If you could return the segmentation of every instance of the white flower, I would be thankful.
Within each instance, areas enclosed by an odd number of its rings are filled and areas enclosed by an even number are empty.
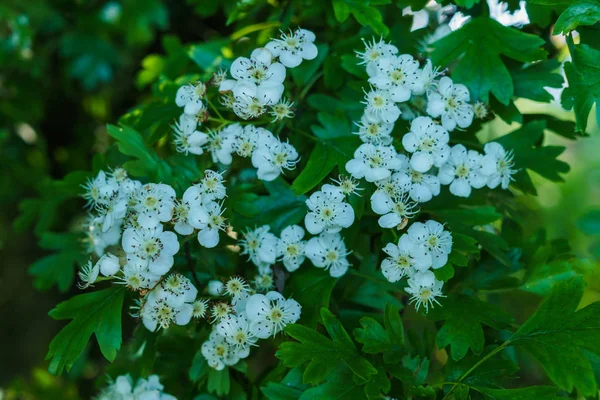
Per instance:
[[[269,99],[255,97],[246,95],[239,95],[241,96],[234,97],[231,106],[235,114],[239,117],[246,120],[256,118],[264,114],[267,110],[268,106],[273,105],[267,100]]]
[[[239,155],[243,157],[251,157],[255,150],[257,149],[258,145],[272,141],[277,141],[274,135],[269,131],[263,128],[252,126],[254,125],[246,125],[243,129],[237,136],[233,146],[234,151]]]
[[[250,97],[259,99],[265,104],[274,104],[280,99],[284,89],[283,83],[286,75],[286,69],[280,62],[273,62],[273,54],[267,48],[258,48],[253,51],[250,58],[240,57],[233,61],[230,70],[232,76],[235,80],[226,80],[221,83],[219,87],[219,91],[224,92],[229,91],[233,92],[234,97]]]
[[[119,271],[120,267],[119,259],[114,255],[110,253],[107,253],[101,257],[98,261],[99,269],[101,274],[106,277],[115,275]]]
[[[390,145],[392,141],[391,133],[394,127],[393,123],[386,123],[376,118],[372,118],[369,114],[363,114],[360,123],[355,123],[359,129],[358,132],[352,132],[358,135],[363,142],[377,145],[381,144],[386,145]]]
[[[416,243],[422,246],[432,257],[432,268],[437,269],[442,267],[448,262],[448,256],[452,250],[452,237],[449,231],[444,230],[444,226],[438,222],[431,220],[429,220],[424,223],[417,222],[412,224],[407,231],[408,236]]]
[[[410,304],[414,303],[417,310],[422,306],[424,306],[427,313],[430,306],[433,307],[433,303],[439,303],[436,297],[443,297],[441,290],[444,282],[436,280],[433,272],[429,271],[416,273],[408,279],[408,287],[404,290],[411,295]]]
[[[219,334],[216,329],[210,333],[209,339],[202,344],[201,349],[202,354],[206,359],[210,367],[217,370],[223,370],[227,366],[231,366],[236,364],[240,358],[234,346],[229,345],[226,341],[224,337]]]
[[[249,354],[251,346],[255,345],[258,339],[251,330],[249,321],[244,312],[238,315],[231,315],[221,320],[216,326],[216,330],[220,336],[224,337],[227,344],[235,348],[239,357],[242,358],[246,358]]]
[[[342,175],[339,175],[338,179],[332,179],[333,182],[337,184],[342,193],[346,196],[356,195],[361,197],[359,192],[363,190],[364,188],[359,187],[359,182],[351,177],[346,176]]]
[[[186,201],[186,194],[188,194],[187,189],[182,200],[176,200],[173,212],[173,221],[175,222],[174,229],[176,232],[182,235],[189,235],[194,232],[194,228],[190,225],[188,217],[189,217],[190,205],[189,201]]]
[[[199,190],[202,197],[203,201],[211,201],[223,199],[226,195],[226,189],[222,173],[211,170],[205,170],[204,175],[198,185]]]
[[[185,116],[188,114],[183,114],[180,118],[178,123],[173,126],[174,134],[174,142],[177,151],[185,154],[186,155],[189,153],[199,155],[204,152],[202,146],[207,143],[209,138],[207,134],[201,132],[196,129],[196,120]]]
[[[259,179],[266,181],[272,181],[278,177],[284,169],[293,170],[300,159],[297,151],[291,144],[282,142],[277,139],[266,136],[258,141],[257,147],[252,154],[252,164],[257,170],[257,175]]]
[[[417,117],[411,123],[411,130],[403,136],[402,141],[403,146],[409,153],[413,153],[410,160],[411,167],[416,171],[423,173],[429,171],[432,166],[440,167],[446,162],[450,154],[449,139],[449,135],[446,129],[439,125],[435,124],[431,118],[427,117]]]
[[[127,258],[127,262],[123,268],[123,276],[119,278],[121,284],[123,284],[130,289],[136,291],[152,288],[158,283],[162,276],[161,274],[157,274],[150,272],[147,261],[134,255],[129,255]]]
[[[409,199],[408,194],[398,195],[391,197],[381,191],[373,194],[371,198],[371,206],[373,211],[381,216],[378,221],[379,225],[384,228],[392,228],[396,227],[401,228],[406,224],[407,220],[413,217],[419,211],[415,209],[417,204]]]
[[[274,280],[272,272],[268,272],[257,275],[253,281],[254,287],[257,292],[265,292],[271,290],[274,286]],[[245,312],[245,307],[244,310]]]
[[[275,335],[289,324],[294,323],[300,318],[301,312],[301,307],[299,303],[292,299],[286,299],[278,292],[272,291],[265,294],[253,294],[248,300],[246,307],[246,315],[250,322],[250,332],[259,338],[264,339]]]
[[[154,228],[161,222],[167,222],[171,220],[176,194],[173,188],[165,184],[158,184],[150,183],[141,187],[134,195],[132,200],[133,208],[138,214],[137,221],[142,228]]]
[[[152,375],[145,379],[139,379],[134,388],[132,378],[128,375],[121,375],[113,382],[101,391],[98,397],[93,398],[97,400],[131,400],[135,399],[144,400],[176,400],[175,397],[163,392],[164,388],[157,375]]]
[[[107,177],[104,171],[100,171],[94,179],[88,179],[86,183],[81,187],[85,190],[82,196],[86,201],[86,207],[93,208],[99,205],[107,204],[118,194],[119,188],[118,183],[107,178]]]
[[[512,175],[517,172],[513,168],[514,164],[512,151],[507,152],[499,143],[491,142],[484,145],[484,150],[485,154],[482,159],[482,167],[481,171],[487,178],[487,186],[492,189],[500,185],[503,189],[507,189],[510,183],[513,180]]]
[[[99,263],[93,263],[89,260],[81,267],[81,271],[77,273],[81,282],[78,283],[78,287],[81,289],[85,289],[93,285],[97,279],[100,271],[100,267]]]
[[[256,229],[247,231],[244,235],[244,239],[240,243],[243,249],[241,253],[243,255],[248,255],[249,259],[259,268],[259,271],[268,269],[268,267],[276,262],[278,240],[276,236],[269,232],[270,228],[267,224]]]
[[[281,121],[285,119],[294,117],[294,103],[290,101],[285,99],[281,99],[280,101],[273,105],[269,107],[269,114],[274,117],[271,122],[275,123]]]
[[[116,224],[120,224],[122,220],[126,215],[128,206],[128,198],[124,197],[118,197],[116,192],[115,195],[109,202],[102,204],[97,204],[96,209],[98,216],[102,221],[102,231],[106,232],[112,228]]]
[[[224,289],[224,283],[218,280],[210,280],[208,283],[207,288],[209,295],[214,296],[220,296]]]
[[[188,84],[179,88],[176,94],[176,104],[180,107],[184,107],[184,113],[190,115],[194,115],[204,108],[204,104],[202,101],[206,93],[206,85],[199,81],[194,84]]]
[[[328,184],[324,184],[319,191],[314,192],[306,202],[309,210],[305,217],[305,228],[312,234],[318,234],[324,231],[330,233],[334,233],[338,232],[343,228],[347,228],[352,225],[355,217],[354,211],[350,204],[345,202],[345,197],[339,187]]]
[[[463,197],[468,197],[471,193],[471,188],[481,188],[486,184],[487,178],[482,171],[482,156],[474,150],[467,150],[464,146],[459,144],[452,147],[449,159],[446,164],[442,165],[439,170],[438,177],[441,184],[449,185],[450,192],[456,196]]]
[[[440,182],[438,177],[434,175],[421,173],[413,169],[405,156],[401,156],[404,158],[403,167],[397,172],[392,175],[392,179],[399,188],[401,188],[401,191],[409,193],[411,199],[416,202],[423,203],[429,201],[435,196],[439,195],[440,191]]]
[[[248,284],[240,277],[232,277],[225,283],[224,290],[224,294],[228,295],[228,296],[232,297],[232,304],[235,305],[236,303],[247,295],[249,288]]]
[[[387,90],[390,94],[391,98],[394,102],[406,102],[411,96],[411,91],[420,75],[419,64],[411,55],[405,54],[397,56],[388,56],[380,58],[376,63],[376,73],[369,78],[369,82],[379,89]]]
[[[193,309],[192,316],[194,318],[199,319],[204,318],[207,312],[208,308],[208,300],[202,299],[196,299],[192,304]]]
[[[178,274],[174,274],[150,291],[143,305],[140,313],[144,326],[151,331],[155,331],[159,328],[167,329],[173,323],[180,325],[186,325],[192,319],[193,309],[192,303],[196,297],[197,291],[195,287],[190,283],[188,279]]]
[[[479,119],[485,119],[489,113],[486,104],[482,102],[478,101],[473,105],[474,116]]]
[[[228,303],[222,302],[218,302],[212,305],[211,312],[211,323],[214,323],[222,320],[222,319],[227,317],[234,312],[233,307]]]
[[[234,143],[237,137],[242,131],[242,126],[238,123],[229,125],[220,131],[216,132],[210,131],[209,136],[208,148],[211,153],[213,163],[220,163],[226,165],[230,165],[232,161],[232,154],[234,151]]]
[[[305,234],[305,232],[303,228],[297,225],[291,225],[282,230],[281,237],[278,241],[277,249],[278,257],[282,260],[285,267],[290,273],[298,269],[305,259],[304,248],[305,250],[306,241],[302,240]]]
[[[357,52],[357,57],[361,59],[360,64],[366,64],[366,70],[369,76],[373,76],[377,73],[376,64],[382,57],[387,57],[396,55],[398,53],[398,49],[391,44],[384,42],[382,38],[376,42],[374,37],[370,43],[362,39],[365,46],[365,52]]]
[[[191,207],[188,216],[189,224],[194,228],[199,229],[198,236],[198,240],[201,245],[208,248],[212,248],[218,245],[219,241],[219,230],[225,230],[227,225],[223,216],[224,209],[222,207],[218,202],[210,201],[198,206]]]
[[[397,246],[392,243],[388,243],[383,250],[389,256],[382,261],[381,266],[382,272],[386,279],[391,282],[396,282],[405,276],[410,276],[419,271],[426,271],[432,266],[432,258],[430,254],[426,252],[424,248],[412,240],[407,234],[403,234],[400,238]]]
[[[354,152],[354,158],[346,163],[345,168],[353,177],[359,179],[364,177],[369,182],[374,182],[391,177],[391,171],[398,170],[402,164],[401,160],[397,156],[396,150],[391,146],[374,145],[369,143],[364,143]]]
[[[323,232],[320,236],[311,238],[308,242],[305,248],[305,254],[311,261],[315,267],[322,268],[329,270],[330,275],[335,278],[343,276],[347,271],[350,265],[347,259],[348,252],[342,237],[339,233],[332,234]]]
[[[423,95],[429,92],[434,87],[435,83],[435,78],[441,74],[438,67],[433,67],[431,60],[428,59],[422,69],[419,71],[417,79],[414,84],[412,88],[413,95],[418,96]]]
[[[83,229],[86,236],[85,241],[88,252],[93,252],[99,257],[104,254],[106,247],[118,244],[121,237],[121,230],[122,220],[115,221],[105,233],[103,229],[105,219],[101,217],[90,216],[83,225]]]
[[[437,91],[431,91],[428,95],[427,113],[433,117],[441,117],[443,127],[450,131],[454,130],[457,126],[461,128],[466,128],[472,124],[474,114],[472,105],[469,103],[470,97],[468,89],[463,84],[454,84],[450,78],[446,77],[442,77],[439,83]]]
[[[303,60],[312,60],[318,55],[318,49],[314,43],[315,37],[314,33],[308,30],[297,28],[294,32],[286,33],[281,33],[280,39],[275,39],[266,44],[266,48],[270,50],[275,57],[279,57],[279,61],[287,68],[296,68]]]
[[[377,89],[376,90],[372,90],[366,93],[365,99],[362,103],[366,105],[365,112],[371,118],[390,124],[394,123],[399,118],[401,111],[395,103],[390,93],[386,90]]]
[[[148,229],[141,229],[129,228],[124,231],[122,241],[123,250],[129,255],[134,255],[147,262],[149,270],[154,274],[162,275],[169,271],[174,262],[173,256],[179,251],[179,245],[176,234],[172,232],[164,231],[160,224],[156,228]]]

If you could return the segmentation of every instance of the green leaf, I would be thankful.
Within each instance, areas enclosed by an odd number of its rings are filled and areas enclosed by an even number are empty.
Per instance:
[[[297,86],[300,87],[306,86],[316,75],[320,68],[324,62],[329,52],[329,46],[325,44],[317,44],[318,52],[317,57],[313,60],[306,61],[297,67],[293,69],[288,70]]]
[[[483,394],[488,398],[495,400],[551,400],[555,399],[557,388],[550,386],[534,386],[517,389],[495,389],[484,387],[478,387],[476,386],[472,388]]]
[[[565,35],[576,29],[581,25],[595,25],[600,19],[600,2],[597,0],[577,0],[566,9],[557,19],[553,29],[553,34],[555,35],[564,34]]]
[[[334,0],[333,3],[334,14],[337,20],[341,23],[347,20],[347,19],[351,13],[359,24],[372,28],[375,34],[385,36],[389,35],[389,29],[383,22],[383,18],[380,12],[377,8],[370,6],[368,2],[364,2],[352,0]]]
[[[335,152],[329,147],[319,142],[318,141],[310,155],[306,165],[294,181],[291,188],[297,196],[309,191],[320,183],[333,169],[337,165],[336,161]]]
[[[370,376],[377,373],[376,369],[364,358],[359,353],[350,337],[337,318],[325,307],[321,311],[321,318],[330,338],[328,338],[314,330],[301,325],[293,324],[286,327],[284,332],[300,342],[286,342],[280,345],[276,355],[287,367],[296,367],[308,363],[303,376],[303,383],[318,384],[342,361],[355,375],[364,381],[368,380]]]
[[[512,79],[500,56],[502,55],[521,62],[530,62],[545,59],[548,54],[539,47],[544,45],[544,40],[537,36],[524,33],[516,29],[504,26],[489,17],[479,17],[473,19],[461,28],[434,43],[435,49],[432,55],[433,62],[438,65],[449,65],[457,58],[461,57],[459,61],[454,68],[452,78],[457,82],[465,84],[470,90],[472,99],[489,102],[489,93],[493,94],[501,103],[507,105],[513,96],[514,90]]]
[[[210,393],[215,393],[219,396],[223,396],[229,394],[231,386],[230,376],[229,372],[229,368],[225,368],[219,371],[209,367],[207,384],[207,388]]]
[[[564,63],[564,69],[569,85],[568,87],[564,89],[561,98],[562,106],[567,109],[574,109],[576,120],[576,130],[580,132],[586,131],[588,117],[593,103],[597,104],[600,97],[600,51],[584,44],[580,44],[576,46],[570,46],[572,61]],[[600,121],[600,113],[596,113],[597,121]]]
[[[558,282],[552,291],[535,312],[508,341],[511,345],[520,346],[532,354],[540,363],[552,381],[559,387],[569,392],[576,388],[582,395],[591,396],[596,395],[597,385],[593,369],[585,352],[590,352],[596,355],[600,355],[600,302],[593,303],[581,309],[577,309],[583,295],[584,287],[582,278],[576,278],[565,282]]]
[[[377,321],[369,317],[363,317],[360,321],[362,328],[357,328],[352,332],[357,342],[363,344],[362,350],[364,353],[373,354],[384,353],[384,358],[386,362],[394,363],[400,361],[405,344],[404,339],[404,332],[398,308],[391,305],[387,305],[385,311],[384,324],[385,322],[385,328],[380,325]]]
[[[231,65],[231,61],[225,58],[223,54],[223,49],[227,47],[229,43],[229,39],[220,39],[213,41],[205,42],[201,44],[193,44],[188,50],[188,54],[192,61],[196,63],[201,68],[204,70],[213,70],[220,66],[227,68]]]
[[[471,296],[451,294],[440,302],[441,306],[433,308],[428,314],[428,318],[434,321],[445,320],[444,324],[437,334],[437,344],[439,348],[451,347],[451,355],[454,360],[460,360],[466,355],[469,348],[478,356],[483,350],[485,342],[482,324],[497,329],[503,329],[513,322],[513,318],[497,307]]]
[[[328,272],[316,268],[312,268],[305,266],[291,275],[290,279],[286,284],[286,292],[302,305],[302,313],[300,321],[302,324],[311,327],[316,327],[320,319],[320,310],[324,307],[328,307],[332,291],[338,280],[331,277]]]
[[[299,399],[303,392],[301,389],[295,388],[284,384],[273,382],[268,382],[266,386],[261,387],[261,392],[265,395],[267,399],[272,400],[292,400]]]
[[[163,160],[158,156],[156,152],[146,144],[139,132],[127,126],[120,127],[112,125],[107,125],[107,131],[109,135],[116,139],[119,150],[122,154],[133,157],[137,160],[125,163],[124,166],[133,176],[146,176],[153,180],[161,182],[170,182],[171,174],[171,167]]]
[[[48,315],[57,320],[72,319],[54,338],[50,344],[46,359],[50,360],[49,371],[57,376],[66,368],[68,372],[84,349],[92,334],[96,335],[101,352],[107,360],[113,362],[122,343],[121,328],[121,313],[125,290],[121,287],[116,286],[104,290],[78,295],[57,305]]]
[[[558,282],[568,280],[575,277],[577,273],[568,261],[556,261],[548,263],[543,263],[536,265],[532,268],[524,282],[521,284],[520,289],[542,295],[547,295],[551,290],[554,285]]]
[[[561,88],[564,81],[563,77],[558,71],[560,67],[560,62],[556,59],[552,59],[517,68],[510,69],[514,85],[514,96],[525,98],[541,102],[550,102],[555,98],[544,88],[548,87],[555,88]]]
[[[340,365],[331,373],[326,383],[320,385],[306,390],[299,399],[302,400],[313,400],[317,399],[338,400],[367,400],[362,384],[356,382],[355,376],[349,368]]]

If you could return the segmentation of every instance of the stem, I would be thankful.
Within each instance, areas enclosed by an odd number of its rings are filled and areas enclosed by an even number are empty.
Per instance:
[[[188,262],[188,267],[191,273],[192,277],[193,280],[197,288],[200,288],[200,283],[197,278],[195,272],[194,264],[191,255],[190,245],[189,242],[185,242],[184,246],[185,250],[185,254]]]
[[[214,104],[208,99],[207,98],[207,102],[211,108],[219,118],[222,122],[225,121],[226,121]]]
[[[486,361],[501,351],[505,348],[511,343],[508,339],[506,342],[505,342],[482,358],[469,369],[459,377],[459,379],[454,384],[453,388],[444,396],[442,400],[449,399],[450,396],[462,382],[465,378],[469,376],[473,371]]]
[[[319,141],[314,136],[309,134],[309,133],[303,131],[292,127],[287,127],[292,131],[298,133],[314,141]]]

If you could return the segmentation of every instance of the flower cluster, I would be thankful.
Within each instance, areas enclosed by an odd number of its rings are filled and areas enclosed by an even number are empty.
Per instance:
[[[412,224],[406,233],[400,237],[398,244],[388,243],[383,250],[388,256],[381,263],[382,273],[389,282],[396,282],[404,277],[408,277],[408,286],[406,290],[411,296],[411,303],[415,301],[417,309],[422,305],[427,309],[436,301],[436,297],[442,296],[441,289],[444,283],[435,279],[435,274],[429,269],[437,269],[442,267],[447,263],[448,257],[452,249],[452,235],[444,229],[443,225],[430,219],[424,223],[417,222]]]
[[[379,225],[384,228],[404,228],[418,212],[418,203],[425,203],[440,194],[441,185],[449,185],[450,194],[467,198],[473,190],[484,187],[507,189],[514,173],[512,153],[506,151],[500,144],[492,142],[485,145],[483,154],[465,148],[462,144],[450,145],[450,132],[469,127],[475,117],[484,118],[487,110],[482,103],[471,104],[469,90],[463,85],[454,83],[451,78],[444,76],[428,60],[422,65],[410,55],[400,53],[393,44],[374,40],[365,44],[365,51],[357,54],[366,69],[371,87],[365,92],[364,111],[355,131],[363,143],[356,149],[353,159],[347,162],[345,168],[355,178],[375,183],[376,189],[370,199],[372,211],[379,215]],[[434,221],[412,224],[397,245],[388,244],[384,250],[389,256],[382,264],[382,271],[388,280],[395,282],[404,276],[409,277],[407,290],[418,307],[423,304],[427,309],[441,293],[442,282],[436,280],[429,268],[440,268],[446,263],[452,242],[450,234],[444,230],[442,225]],[[402,151],[398,152],[393,145],[392,134],[395,122],[401,117],[410,122],[410,129],[402,137]],[[435,245],[429,243],[426,235]]]
[[[164,388],[157,375],[150,375],[147,379],[139,378],[134,386],[132,377],[129,375],[120,375],[114,382],[110,382],[108,386],[103,389],[95,399],[98,400],[175,400],[177,399],[173,396],[163,392]]]
[[[232,109],[239,118],[246,119],[251,119],[259,117],[268,111],[277,120],[293,116],[292,104],[282,98],[284,90],[284,82],[286,75],[286,68],[295,68],[304,60],[312,60],[318,55],[318,49],[314,43],[315,37],[314,33],[304,29],[297,29],[293,32],[283,33],[279,39],[274,39],[263,48],[258,48],[253,51],[250,58],[240,57],[234,60],[230,68],[231,79],[225,79],[220,82],[219,90],[224,96],[221,102]]]
[[[273,336],[282,331],[287,324],[294,323],[301,317],[301,305],[293,299],[286,299],[278,292],[270,291],[265,294],[255,293],[256,288],[251,288],[243,279],[234,277],[223,285],[213,285],[213,290],[217,289],[215,295],[225,294],[231,298],[230,302],[219,302],[213,305],[211,312],[213,328],[207,340],[202,344],[201,351],[211,368],[221,370],[227,366],[235,365],[239,360],[248,357],[252,346],[257,346],[258,339],[266,339]]]

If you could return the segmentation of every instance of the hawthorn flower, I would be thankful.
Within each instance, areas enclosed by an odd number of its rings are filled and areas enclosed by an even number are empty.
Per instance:
[[[252,165],[257,168],[257,175],[259,179],[266,181],[272,181],[278,177],[283,171],[283,169],[293,170],[300,159],[297,151],[291,144],[282,142],[275,138],[266,137],[263,141],[259,141],[256,149],[252,154]]]
[[[138,213],[137,222],[144,228],[155,228],[161,222],[167,222],[171,220],[176,194],[173,188],[165,184],[158,184],[150,183],[141,187],[133,196],[133,209]]]
[[[338,179],[332,179],[333,182],[337,184],[337,186],[345,196],[350,196],[354,194],[358,195],[360,197],[359,191],[363,190],[363,188],[359,187],[359,182],[352,178],[344,175],[339,175]]]
[[[207,169],[204,171],[204,175],[198,185],[194,185],[198,188],[203,201],[209,201],[220,200],[226,197],[226,189],[222,173]]]
[[[486,104],[482,102],[478,101],[473,106],[473,108],[474,116],[479,119],[485,119],[489,113]]]
[[[209,139],[208,135],[197,130],[196,129],[197,120],[184,117],[187,114],[183,114],[180,118],[178,123],[173,126],[174,134],[174,138],[173,142],[175,145],[177,151],[186,155],[190,154],[201,155],[204,151],[202,146],[207,143]]]
[[[196,287],[191,282],[188,278],[178,273],[173,273],[161,281],[159,285],[152,290],[157,292],[160,297],[164,297],[168,299],[170,304],[172,304],[176,307],[179,307],[186,303],[192,303],[196,298],[198,292]]]
[[[241,358],[246,358],[249,354],[251,346],[255,345],[258,339],[251,330],[249,321],[244,312],[238,315],[230,315],[219,322],[215,328],[219,335],[225,338],[225,340],[228,344],[236,349],[237,355]]]
[[[220,239],[219,234],[219,230],[225,230],[227,225],[223,216],[224,209],[222,207],[218,202],[210,201],[201,205],[191,208],[188,215],[189,223],[194,228],[199,229],[198,236],[198,240],[201,245],[208,248],[212,248],[218,245]]]
[[[204,299],[196,299],[192,304],[193,309],[192,313],[192,317],[198,319],[204,318],[208,310],[208,301]]]
[[[312,60],[317,56],[318,50],[314,42],[316,37],[314,33],[305,29],[298,28],[293,32],[287,33],[281,32],[280,39],[274,39],[270,42],[266,44],[266,48],[270,50],[275,57],[279,57],[279,61],[287,68],[294,68],[301,64],[302,60]]]
[[[290,273],[298,269],[305,259],[304,248],[305,250],[306,241],[302,240],[305,234],[305,232],[303,228],[297,225],[291,225],[282,230],[280,239],[278,240],[277,249],[278,258],[282,260],[285,267]]]
[[[211,323],[214,323],[226,318],[233,313],[233,307],[228,303],[222,302],[218,302],[212,305],[211,312]]]
[[[482,159],[482,167],[481,171],[487,178],[487,186],[492,189],[496,188],[497,186],[501,185],[502,189],[507,189],[512,179],[513,181],[512,175],[517,172],[513,168],[514,164],[512,151],[507,152],[499,143],[491,142],[484,145],[484,152],[485,154]]]
[[[83,231],[86,236],[84,240],[87,249],[89,253],[93,252],[99,257],[104,254],[106,247],[118,244],[121,238],[121,230],[122,220],[118,221],[111,225],[107,231],[103,231],[104,222],[104,218],[90,215],[83,225]]]
[[[102,275],[107,277],[115,275],[119,271],[120,267],[119,259],[114,255],[110,253],[106,253],[98,260],[99,270]]]
[[[173,256],[179,251],[179,245],[176,234],[172,232],[164,231],[161,224],[156,227],[151,229],[141,229],[129,228],[124,231],[122,239],[122,246],[124,251],[129,255],[135,255],[146,262],[150,271],[155,274],[162,275],[169,271],[174,262]]]
[[[405,54],[397,56],[388,56],[380,58],[375,64],[376,72],[369,79],[369,83],[380,89],[386,90],[390,93],[391,99],[395,102],[406,102],[411,96],[411,90],[414,86],[420,75],[419,64],[411,55]]]
[[[246,305],[246,315],[250,322],[250,332],[258,338],[265,339],[275,335],[289,324],[294,323],[300,318],[301,312],[301,307],[299,303],[292,299],[285,299],[280,293],[273,291],[264,294],[255,294],[250,297]]]
[[[259,268],[259,271],[268,269],[268,267],[276,262],[278,240],[276,236],[269,232],[270,228],[267,224],[255,229],[247,231],[244,235],[244,239],[240,243],[243,249],[241,253],[243,255],[248,255],[249,259]]]
[[[217,296],[221,295],[224,289],[224,283],[218,280],[210,280],[208,283],[207,287],[208,293],[212,296]]]
[[[284,89],[283,83],[286,76],[286,70],[283,64],[277,62],[273,62],[273,55],[270,50],[263,48],[258,48],[253,51],[249,59],[244,57],[239,57],[233,61],[230,70],[233,80],[226,80],[221,83],[219,87],[219,91],[224,92],[231,91],[236,98],[241,97],[248,97],[260,99],[265,105],[274,104],[280,99]]]
[[[78,274],[80,281],[78,284],[79,289],[85,289],[93,285],[97,279],[100,271],[100,267],[99,263],[93,263],[89,259],[81,268],[80,272]]]
[[[271,290],[274,286],[274,279],[272,273],[264,273],[257,275],[253,281],[254,286],[256,291],[261,292],[265,292]]]
[[[242,298],[247,294],[249,287],[247,283],[243,279],[239,277],[232,277],[225,283],[224,288],[224,294],[228,295],[228,296],[232,297],[232,304],[236,305],[235,304]]]
[[[171,324],[186,325],[191,320],[193,312],[193,307],[191,303],[195,297],[197,291],[190,282],[191,289],[182,292],[180,286],[165,288],[162,283],[149,292],[143,305],[140,313],[144,326],[151,331],[155,331],[160,328],[167,329]],[[182,282],[185,278],[181,277],[177,283]]]
[[[469,103],[470,99],[470,95],[468,90],[463,84],[454,84],[449,77],[442,77],[439,83],[437,91],[431,91],[428,95],[427,113],[434,118],[441,117],[442,126],[449,131],[454,130],[457,126],[460,128],[466,128],[471,125],[474,114],[472,105]]]
[[[419,71],[417,79],[414,83],[412,90],[414,96],[420,96],[425,94],[431,91],[436,84],[435,80],[441,73],[438,67],[433,67],[431,60],[428,59],[422,69]]]
[[[190,202],[185,200],[188,193],[187,189],[182,200],[176,200],[175,205],[173,211],[173,221],[175,222],[174,229],[176,232],[182,235],[191,235],[194,231],[194,227],[190,225],[188,218],[190,209]]]
[[[86,183],[81,187],[85,190],[82,196],[86,201],[86,207],[90,208],[94,208],[99,205],[106,204],[118,193],[119,188],[118,184],[107,179],[106,173],[104,171],[100,171],[94,179],[88,179]]]
[[[335,278],[343,276],[347,271],[350,265],[347,259],[348,252],[342,237],[339,233],[322,233],[320,236],[311,238],[308,242],[305,248],[305,254],[311,261],[315,267],[322,268],[329,271],[330,275]]]
[[[488,179],[482,171],[482,156],[474,150],[467,150],[464,146],[459,144],[452,147],[449,160],[439,168],[438,177],[441,184],[448,185],[451,193],[456,196],[463,197],[469,197],[472,188],[478,189],[484,186]]]
[[[234,112],[237,116],[245,120],[256,118],[264,114],[267,110],[268,106],[272,105],[267,99],[246,95],[241,95],[233,98],[233,102],[231,105]]]
[[[312,234],[318,234],[324,231],[330,233],[334,233],[338,232],[343,228],[347,228],[353,223],[355,216],[353,208],[349,204],[345,202],[345,197],[339,187],[328,184],[324,184],[320,191],[314,192],[306,202],[309,210],[305,217],[305,228]]]
[[[213,131],[209,131],[209,135],[208,148],[211,154],[212,160],[215,163],[220,163],[226,165],[230,165],[232,161],[232,154],[234,151],[234,142],[243,129],[241,125],[236,123],[227,126],[220,131],[215,132]]]
[[[403,167],[397,172],[392,175],[392,179],[401,190],[403,192],[409,193],[411,199],[416,202],[421,203],[427,202],[440,193],[440,182],[438,177],[434,175],[415,171],[410,165],[407,158],[403,156],[405,160],[403,163]]]
[[[354,152],[354,158],[346,163],[345,168],[353,177],[359,179],[364,177],[369,182],[374,182],[391,177],[391,171],[395,171],[401,167],[401,160],[399,159],[395,149],[391,146],[374,145],[369,143],[364,143]]]
[[[411,295],[409,303],[414,303],[417,310],[423,305],[427,313],[430,306],[433,307],[434,303],[439,304],[437,297],[443,297],[441,290],[444,283],[435,279],[435,275],[430,271],[426,271],[424,272],[417,272],[408,279],[408,285],[405,289],[406,292]]]
[[[417,222],[412,224],[407,231],[408,236],[416,243],[422,246],[432,257],[432,268],[437,269],[442,267],[448,262],[448,256],[452,250],[452,237],[450,232],[446,231],[441,223],[431,220],[429,220],[424,223]]]
[[[271,122],[275,123],[281,121],[285,119],[294,117],[294,103],[284,98],[282,98],[275,104],[269,107],[269,114],[274,117]]]
[[[201,348],[201,352],[210,367],[217,370],[223,370],[227,366],[231,366],[236,364],[240,358],[234,346],[229,345],[226,341],[224,337],[219,334],[217,330],[213,330],[209,336],[209,339],[202,344]]]
[[[381,266],[382,272],[386,279],[391,282],[396,282],[405,276],[411,276],[418,271],[426,271],[432,266],[432,258],[430,254],[426,252],[424,248],[412,240],[409,235],[403,234],[397,244],[389,243],[382,250],[389,256],[382,261]]]
[[[417,117],[411,123],[411,130],[403,136],[402,141],[403,146],[409,153],[413,153],[410,160],[410,164],[413,169],[418,172],[424,173],[430,170],[432,166],[440,167],[446,162],[450,154],[449,139],[449,135],[446,129],[439,125],[435,124],[431,118],[427,117]]]
[[[369,76],[373,76],[377,73],[376,64],[382,57],[387,57],[396,55],[398,53],[398,49],[390,43],[386,43],[381,37],[377,42],[374,37],[369,43],[363,39],[362,39],[365,46],[365,52],[356,52],[357,56],[362,61],[358,64],[366,64],[366,70]]]
[[[206,85],[202,82],[199,81],[194,84],[188,84],[181,87],[177,91],[175,100],[178,107],[184,107],[184,113],[190,115],[194,115],[196,114],[205,107],[202,101],[206,94]]]
[[[366,105],[365,112],[371,118],[379,120],[385,123],[392,124],[399,118],[401,112],[390,94],[387,90],[373,89],[365,94],[365,99],[362,103]]]
[[[157,375],[152,375],[145,379],[139,379],[134,388],[132,378],[128,375],[121,375],[112,383],[109,379],[110,384],[100,392],[99,396],[93,398],[99,400],[129,399],[160,400],[176,400],[175,397],[163,392],[164,388]]]
[[[119,197],[115,192],[115,196],[106,203],[96,205],[96,209],[98,216],[102,221],[102,231],[106,232],[112,228],[115,224],[119,225],[122,220],[126,215],[127,211],[128,199],[124,197]]]
[[[162,277],[162,275],[153,273],[149,270],[147,261],[134,255],[129,255],[127,258],[127,262],[123,268],[123,275],[119,279],[119,283],[134,291],[139,291],[143,289],[148,289],[154,287]]]
[[[402,228],[410,218],[412,218],[419,211],[415,209],[418,205],[409,198],[408,194],[404,193],[404,194],[391,197],[381,192],[375,192],[371,198],[371,206],[373,211],[379,215],[383,215],[378,220],[379,225],[384,228],[393,228],[395,227]]]
[[[259,145],[265,143],[272,141],[277,141],[274,135],[269,131],[263,128],[252,126],[254,125],[246,125],[243,129],[237,136],[234,142],[233,147],[234,151],[239,155],[246,158],[251,157]]]
[[[387,123],[375,118],[370,117],[369,114],[364,113],[360,122],[354,124],[359,128],[357,132],[352,132],[357,135],[358,135],[363,142],[378,145],[390,145],[392,141],[391,133],[394,127],[393,123]]]

